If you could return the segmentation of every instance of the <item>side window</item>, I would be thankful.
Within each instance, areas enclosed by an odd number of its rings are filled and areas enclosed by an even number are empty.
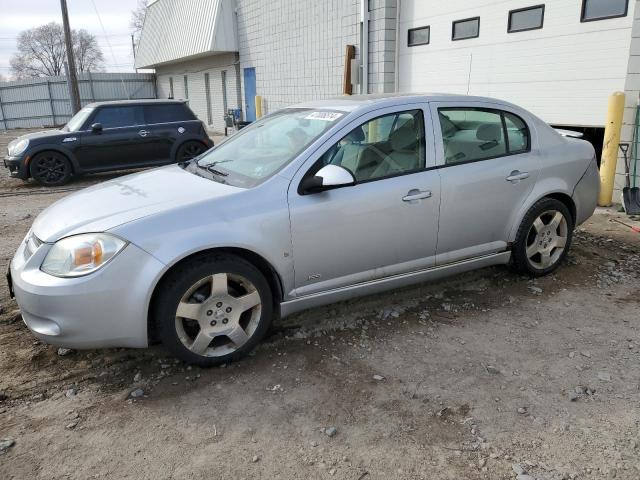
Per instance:
[[[520,118],[508,112],[504,112],[505,125],[507,133],[509,152],[513,154],[525,152],[530,150],[530,136],[528,128],[524,121]]]
[[[364,182],[416,171],[425,168],[425,150],[424,119],[423,110],[413,110],[378,117],[354,129],[324,154],[317,164],[317,168],[329,164],[339,165],[351,171],[357,182]]]
[[[447,165],[488,159],[528,151],[530,147],[530,140],[529,131],[524,121],[515,115],[509,113],[494,110],[474,108],[457,108],[443,108],[438,110],[443,138],[445,161]]]
[[[141,106],[122,106],[118,107],[108,107],[100,108],[91,123],[101,123],[103,128],[111,128],[133,126],[142,124]]]
[[[144,105],[145,119],[146,124],[152,124],[174,122],[181,121],[194,120],[195,118],[193,114],[188,110],[184,104],[160,104],[156,105]]]

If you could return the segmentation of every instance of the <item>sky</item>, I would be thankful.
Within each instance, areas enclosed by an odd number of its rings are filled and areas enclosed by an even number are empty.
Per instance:
[[[136,8],[137,0],[67,0],[71,29],[85,29],[95,35],[105,58],[105,72],[134,72],[132,49],[130,36],[132,32],[130,26],[131,11]],[[0,0],[0,74],[6,78],[10,76],[10,58],[16,50],[16,38],[21,31],[54,21],[61,23],[60,0]]]

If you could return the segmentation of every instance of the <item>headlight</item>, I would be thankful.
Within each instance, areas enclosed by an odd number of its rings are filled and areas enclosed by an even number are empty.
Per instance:
[[[97,270],[106,264],[124,248],[127,243],[119,238],[109,234],[101,233],[91,233],[72,236],[62,239],[55,243],[46,256],[41,266],[42,271],[51,275],[62,277],[75,277],[89,274]]]
[[[8,144],[8,152],[9,156],[16,156],[22,154],[27,148],[29,144],[29,139],[21,139],[19,140],[15,140]]]

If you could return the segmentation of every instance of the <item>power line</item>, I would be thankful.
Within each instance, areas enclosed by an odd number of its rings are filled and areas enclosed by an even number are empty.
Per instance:
[[[98,20],[103,32],[111,54],[113,60],[117,63],[113,49],[109,40],[100,15],[94,0],[91,0],[93,7],[98,18]],[[120,76],[121,82],[124,90],[127,96],[127,98],[131,98],[127,87],[122,76]]]

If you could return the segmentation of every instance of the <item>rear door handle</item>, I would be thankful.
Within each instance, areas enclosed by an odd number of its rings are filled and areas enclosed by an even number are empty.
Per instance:
[[[138,132],[141,137],[145,137],[147,136],[149,132],[145,130],[141,130]]]
[[[510,182],[518,182],[521,180],[527,179],[530,175],[528,172],[520,172],[519,170],[515,170],[511,172],[511,173],[507,178],[506,176],[506,180]]]
[[[417,189],[412,189],[401,199],[405,202],[409,202],[429,198],[432,196],[432,192],[428,190],[424,191]]]

